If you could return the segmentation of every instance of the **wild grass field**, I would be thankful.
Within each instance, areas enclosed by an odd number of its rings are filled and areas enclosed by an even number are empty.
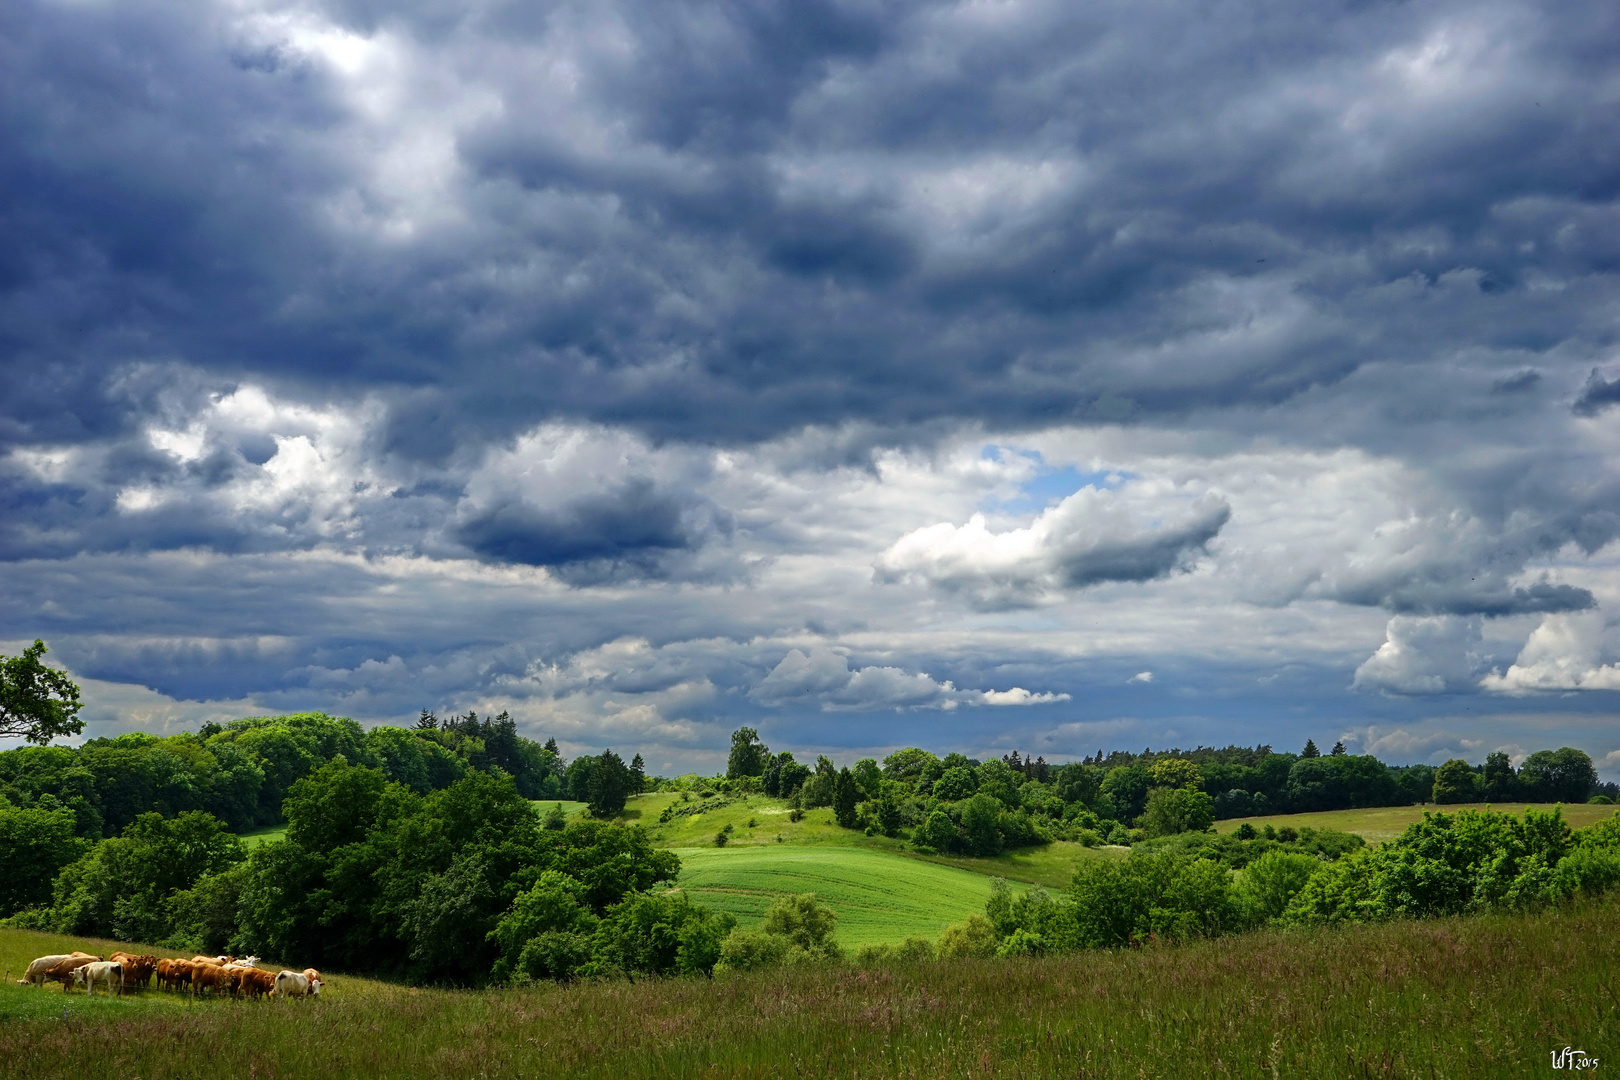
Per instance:
[[[838,915],[837,938],[847,949],[878,942],[897,943],[916,934],[935,940],[946,926],[982,911],[992,889],[989,876],[859,847],[785,845],[674,849],[683,862],[679,885],[700,904],[735,915],[741,925],[752,926],[761,921],[770,902],[781,895],[812,892]]]
[[[1359,834],[1372,845],[1396,838],[1410,823],[1421,820],[1425,812],[1453,813],[1465,809],[1483,810],[1489,807],[1501,813],[1522,815],[1527,806],[1550,812],[1556,804],[1534,804],[1516,803],[1494,804],[1479,803],[1475,804],[1428,804],[1419,806],[1387,807],[1278,815],[1266,815],[1217,821],[1214,826],[1221,834],[1234,831],[1245,822],[1258,829],[1269,823],[1278,828],[1285,826],[1327,828]],[[1613,806],[1580,804],[1563,804],[1563,816],[1572,828],[1582,828],[1612,817],[1617,809]]]
[[[153,991],[114,1003],[69,994],[65,1021],[61,991],[7,987],[0,1001],[27,994],[50,1004],[27,1019],[14,1009],[0,1025],[0,1060],[7,1078],[187,1078],[222,1072],[258,1078],[422,1077],[449,1078],[1084,1077],[1521,1077],[1548,1072],[1551,1052],[1568,1044],[1606,1063],[1619,1053],[1620,903],[1612,899],[1536,915],[1503,914],[1297,933],[1267,932],[1178,947],[1088,953],[1054,959],[959,961],[856,969],[846,965],[812,965],[708,980],[613,981],[483,992],[411,989],[331,975],[332,992],[312,1001],[176,1003]],[[10,957],[99,943],[0,930],[0,955]]]

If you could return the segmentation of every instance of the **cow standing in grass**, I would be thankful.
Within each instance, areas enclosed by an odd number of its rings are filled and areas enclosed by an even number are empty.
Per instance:
[[[62,983],[65,991],[69,989],[73,983],[75,970],[87,964],[100,961],[101,957],[81,952],[39,958],[30,964],[23,982],[40,985],[47,981],[57,981]]]
[[[99,982],[106,985],[110,995],[121,996],[124,988],[123,965],[116,961],[96,961],[75,968],[73,972],[73,981],[75,985],[84,985],[89,996],[94,996],[94,988]]]

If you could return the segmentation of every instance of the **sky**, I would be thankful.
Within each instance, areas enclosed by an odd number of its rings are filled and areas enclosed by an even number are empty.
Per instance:
[[[0,653],[41,638],[85,689],[86,737],[306,709],[400,725],[422,710],[512,712],[524,733],[578,753],[637,749],[662,774],[722,767],[732,729],[752,725],[773,748],[850,760],[906,746],[1071,760],[1102,749],[1334,741],[1400,764],[1577,745],[1620,778],[1620,7],[1592,2],[1161,0],[390,2],[14,0],[0,19]]]

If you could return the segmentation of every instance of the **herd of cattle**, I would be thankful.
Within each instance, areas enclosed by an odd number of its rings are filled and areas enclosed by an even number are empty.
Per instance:
[[[270,972],[256,967],[258,957],[195,956],[190,960],[174,960],[116,952],[107,959],[78,952],[41,957],[31,962],[20,984],[39,985],[52,981],[62,982],[65,991],[82,985],[92,997],[98,984],[114,994],[148,986],[155,975],[159,988],[174,991],[186,990],[196,997],[209,990],[216,996],[226,995],[257,998],[273,995],[281,998],[316,996],[324,984],[315,970]]]

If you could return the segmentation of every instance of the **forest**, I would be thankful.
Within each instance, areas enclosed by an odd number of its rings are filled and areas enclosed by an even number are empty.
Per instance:
[[[1270,925],[1326,925],[1554,904],[1620,882],[1620,819],[1573,831],[1557,811],[1435,813],[1377,849],[1334,830],[1212,830],[1218,812],[1242,799],[1298,809],[1476,801],[1503,793],[1537,802],[1607,801],[1588,756],[1572,747],[1530,755],[1518,768],[1495,754],[1482,764],[1394,767],[1344,752],[1285,754],[1263,747],[1109,754],[1061,765],[1014,753],[984,761],[912,748],[843,766],[771,751],[749,727],[735,732],[725,775],[657,778],[610,750],[565,761],[555,747],[520,737],[511,718],[422,714],[414,728],[373,727],[317,713],[243,720],[164,738],[136,735],[0,752],[0,908],[10,927],[300,958],[316,966],[422,983],[465,985],[606,976],[695,975],[839,958],[835,914],[812,895],[781,897],[755,927],[696,903],[677,887],[681,859],[620,817],[630,799],[649,791],[671,794],[660,820],[707,813],[737,798],[777,799],[792,821],[816,809],[855,835],[895,837],[915,856],[985,857],[1062,841],[1129,852],[1129,858],[1080,859],[1065,890],[995,888],[984,911],[929,938],[866,947],[856,959],[1037,955],[1137,943],[1214,937]],[[281,822],[285,836],[249,848],[237,833]],[[587,807],[570,821],[558,804],[569,796]]]

